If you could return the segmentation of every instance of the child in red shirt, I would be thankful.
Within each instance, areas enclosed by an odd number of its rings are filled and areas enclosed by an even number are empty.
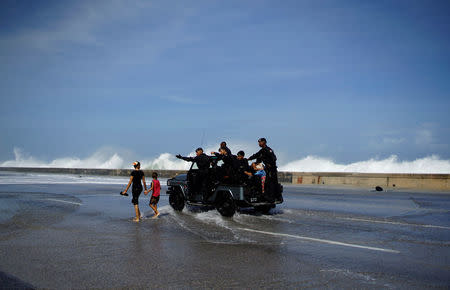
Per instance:
[[[159,180],[157,179],[158,175],[156,172],[153,172],[152,175],[153,180],[152,181],[150,189],[144,192],[145,196],[146,195],[153,190],[150,201],[149,206],[154,210],[155,214],[152,218],[157,218],[160,214],[158,210],[157,209],[157,204],[159,200],[160,196],[160,189],[161,189]]]

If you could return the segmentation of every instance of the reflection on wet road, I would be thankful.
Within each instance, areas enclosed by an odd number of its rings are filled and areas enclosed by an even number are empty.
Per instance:
[[[450,274],[449,248],[450,244],[450,195],[401,191],[389,192],[377,192],[366,189],[285,186],[285,204],[271,211],[270,215],[263,215],[244,209],[232,218],[224,218],[214,210],[204,211],[194,208],[178,213],[171,209],[166,195],[162,195],[160,203],[161,218],[151,219],[152,213],[148,206],[148,197],[141,196],[140,204],[145,219],[139,223],[132,223],[133,210],[129,198],[119,196],[121,185],[87,184],[47,184],[27,185],[0,185],[1,223],[0,247],[1,251],[0,271],[37,287],[53,288],[118,287],[259,287],[396,288],[448,287]]]

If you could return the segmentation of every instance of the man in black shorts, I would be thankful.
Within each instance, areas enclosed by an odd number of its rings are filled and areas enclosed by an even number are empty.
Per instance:
[[[132,202],[134,206],[135,210],[136,218],[133,219],[133,221],[138,222],[140,221],[141,215],[138,204],[139,204],[139,197],[143,190],[142,183],[144,184],[145,191],[147,190],[146,185],[145,179],[144,172],[140,170],[140,162],[137,161],[133,163],[135,170],[132,171],[130,179],[125,191],[121,192],[121,195],[128,195],[127,192],[131,184],[132,184]]]

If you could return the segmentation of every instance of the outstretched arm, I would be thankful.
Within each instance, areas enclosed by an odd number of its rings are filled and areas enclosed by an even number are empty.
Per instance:
[[[258,152],[252,155],[247,159],[250,160],[251,160],[260,158],[261,154],[261,151],[258,151]]]
[[[186,161],[194,162],[195,161],[193,157],[184,157],[179,154],[175,156],[178,158]]]
[[[219,154],[221,153],[213,152],[213,155],[209,157],[212,158],[215,160],[220,161],[218,160],[223,160],[224,155]]]

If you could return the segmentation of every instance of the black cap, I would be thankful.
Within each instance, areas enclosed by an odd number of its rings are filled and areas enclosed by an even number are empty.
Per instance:
[[[240,156],[245,156],[244,150],[243,152],[242,150],[238,152],[237,155]]]
[[[257,141],[260,142],[266,142],[266,139],[265,138],[261,138]]]
[[[197,152],[201,150],[202,151],[204,150],[200,147],[196,149],[195,152]]]

